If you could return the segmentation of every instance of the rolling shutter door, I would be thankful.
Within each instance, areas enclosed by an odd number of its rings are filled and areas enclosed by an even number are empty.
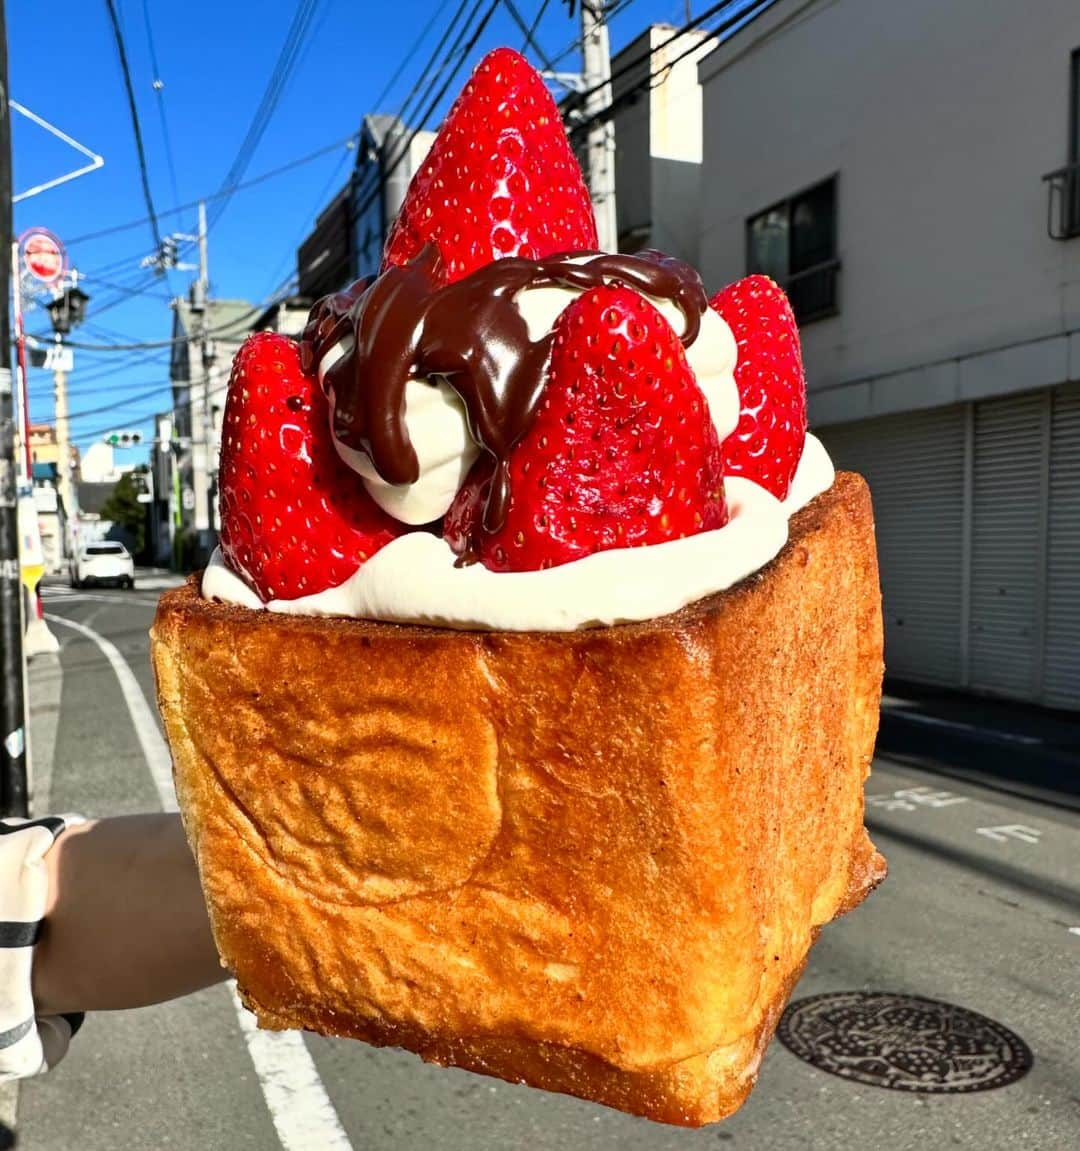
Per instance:
[[[961,657],[965,431],[962,405],[879,418],[825,429],[819,434],[838,468],[861,472],[870,484],[874,506],[885,623],[887,675],[902,679],[959,686],[963,675]]]
[[[1043,478],[1043,425],[1049,397],[1046,392],[977,403],[975,409],[971,575],[970,681],[973,688],[1021,698],[1032,698],[1035,692],[1038,636],[1037,601],[1043,556],[1040,510]]]
[[[1051,428],[1049,499],[1047,602],[1047,621],[1042,702],[1055,707],[1080,708],[1080,388],[1075,385],[1058,390],[1054,395]]]

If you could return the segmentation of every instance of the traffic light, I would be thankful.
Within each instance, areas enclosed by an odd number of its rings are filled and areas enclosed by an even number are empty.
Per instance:
[[[142,433],[136,430],[122,430],[108,433],[104,438],[104,442],[111,446],[125,448],[138,446],[142,441]]]

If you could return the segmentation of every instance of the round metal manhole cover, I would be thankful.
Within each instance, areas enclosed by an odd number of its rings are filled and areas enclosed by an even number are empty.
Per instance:
[[[1032,1067],[1032,1052],[1020,1037],[996,1021],[956,1005],[916,996],[869,992],[850,992],[819,995],[794,1002],[785,1010],[777,1029],[777,1037],[792,1053],[821,1070],[856,1082],[896,1090],[930,1094],[964,1093],[996,1089],[1022,1078]]]

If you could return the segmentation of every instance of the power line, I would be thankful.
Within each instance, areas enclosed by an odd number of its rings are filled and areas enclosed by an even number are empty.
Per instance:
[[[106,0],[120,62],[134,134],[143,192],[155,242],[155,248],[160,250],[162,241],[150,190],[146,159],[136,104],[123,36],[114,0]]]
[[[207,328],[202,334],[208,336],[233,334],[242,335],[236,330],[248,320],[259,316],[269,308],[286,300],[295,286],[296,277],[291,275],[276,291],[270,298],[252,306],[245,312],[216,327]],[[189,342],[192,338],[190,334],[159,341],[148,341],[123,344],[88,344],[64,338],[65,346],[75,349],[94,352],[126,352],[166,348]]]
[[[377,111],[379,106],[388,95],[404,71],[439,18],[442,14],[441,6],[437,4],[433,6],[432,15],[415,41],[403,56],[398,66],[379,94],[371,104],[372,111]]]
[[[236,156],[222,184],[209,224],[210,229],[214,226],[227,208],[232,192],[241,179],[274,113],[298,59],[301,48],[321,0],[300,0],[265,90]]]
[[[546,70],[554,72],[554,65],[545,55],[535,38],[536,30],[548,6],[549,0],[543,0],[531,25],[527,25],[525,21],[513,0],[504,0],[505,5],[514,21],[523,33],[525,38],[522,55],[527,48],[531,48]]]
[[[605,6],[598,14],[602,24],[610,24],[611,20],[622,13],[634,0],[617,0],[609,7]],[[579,36],[573,40],[557,55],[550,61],[553,68],[557,67],[564,59],[583,47],[583,39]]]
[[[70,423],[75,420],[112,411],[119,411],[124,409],[165,391],[171,391],[172,387],[171,382],[166,382],[132,397],[93,408],[69,413],[65,416],[54,417],[56,423],[65,422]]]
[[[415,138],[444,98],[449,87],[453,82],[464,61],[475,46],[501,0],[493,0],[469,41],[458,53],[457,61],[440,89],[429,103],[426,110],[393,160],[386,165],[375,185],[355,213],[354,218],[360,219],[375,201],[388,182],[389,178],[407,155]],[[459,35],[451,52],[451,57],[457,51],[461,41],[468,28],[468,23]],[[468,21],[473,20],[482,5],[483,0],[478,0]]]
[[[308,231],[308,220],[317,219],[318,215],[326,204],[326,200],[331,190],[340,178],[341,169],[349,158],[348,153],[343,153],[339,161],[335,166],[316,198],[314,209],[305,218],[305,222],[303,230],[283,259],[276,267],[271,277],[271,281],[277,280],[287,265],[297,259],[297,252]]]
[[[346,136],[305,155],[274,168],[250,179],[169,209],[160,214],[163,218],[194,210],[200,202],[211,202],[239,191],[246,190],[313,161],[332,151],[345,146],[355,147],[357,133],[353,132]],[[69,246],[130,230],[149,222],[148,216],[83,234],[66,241]],[[131,259],[137,259],[144,253],[139,253]]]
[[[166,115],[163,93],[164,84],[160,77],[160,71],[157,60],[148,0],[143,0],[143,14],[153,73],[153,83],[161,124],[166,156],[174,202],[179,201],[179,195],[173,153]]]
[[[591,116],[574,124],[570,131],[571,138],[587,132],[592,125],[611,118],[618,109],[635,98],[636,94],[645,88],[654,89],[666,76],[677,63],[702,48],[702,41],[691,45],[661,67],[625,90],[608,105]],[[751,0],[741,6],[740,10],[716,26],[706,30],[709,36],[719,37],[721,42],[750,22],[771,6],[774,0]],[[691,29],[687,25],[646,55],[620,71],[620,75],[637,64],[647,60]]]
[[[313,152],[270,170],[239,184],[227,193],[248,189],[302,165],[309,163],[336,149],[346,146],[351,149],[355,147],[355,132]],[[156,276],[143,274],[140,269],[128,285],[116,284],[111,286],[120,293],[115,297],[96,306],[88,313],[88,318],[96,317],[136,296],[144,294],[156,281]],[[140,226],[149,221],[142,219],[104,229],[77,237],[68,243],[72,245]],[[99,275],[115,272],[141,258],[143,252],[138,252],[127,258],[110,262],[98,270],[89,274],[87,278],[97,279]],[[200,202],[196,200],[165,212],[163,216],[173,215],[196,208]],[[186,251],[191,245],[181,245],[180,252]],[[41,338],[47,333],[36,333]],[[214,193],[206,199],[216,198]]]
[[[438,43],[396,114],[396,119],[404,126],[408,110],[414,98],[427,86],[433,85],[442,73],[454,49],[444,54],[444,49],[456,25],[464,16],[469,0],[461,0],[453,16],[443,32]],[[429,79],[429,75],[441,58],[442,62],[439,68]],[[460,31],[459,38],[455,43],[460,43]]]
[[[590,97],[606,88],[617,79],[631,72],[660,52],[672,43],[697,28],[706,21],[726,9],[742,4],[742,11],[733,17],[728,23],[733,24],[739,21],[753,5],[753,0],[748,3],[743,0],[721,0],[699,15],[689,20],[654,48],[613,70],[609,79],[582,92],[574,94],[574,106],[583,106]],[[768,7],[772,0],[760,0],[759,7],[761,11]],[[604,109],[589,121],[593,122],[609,110]],[[710,34],[714,34],[726,28],[711,30]],[[576,132],[581,125],[575,125]]]
[[[160,377],[156,380],[141,378],[134,381],[110,383],[98,382],[82,387],[72,385],[67,388],[67,396],[98,397],[119,396],[120,394],[150,387],[159,387],[163,389],[172,386],[172,381],[165,383]],[[31,398],[37,400],[39,404],[53,395],[51,379],[48,390],[31,391]]]

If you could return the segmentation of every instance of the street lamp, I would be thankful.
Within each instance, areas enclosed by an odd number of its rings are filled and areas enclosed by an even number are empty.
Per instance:
[[[54,332],[59,338],[68,335],[73,327],[78,326],[84,320],[86,305],[91,298],[76,285],[72,285],[57,293],[48,305],[48,309]]]
[[[72,484],[66,370],[62,360],[57,359],[54,364],[54,416],[57,435],[59,462],[58,485],[66,517],[74,514],[76,506]],[[71,281],[62,288],[54,289],[54,296],[48,305],[58,353],[66,335],[83,321],[90,297],[78,287],[74,272]]]

